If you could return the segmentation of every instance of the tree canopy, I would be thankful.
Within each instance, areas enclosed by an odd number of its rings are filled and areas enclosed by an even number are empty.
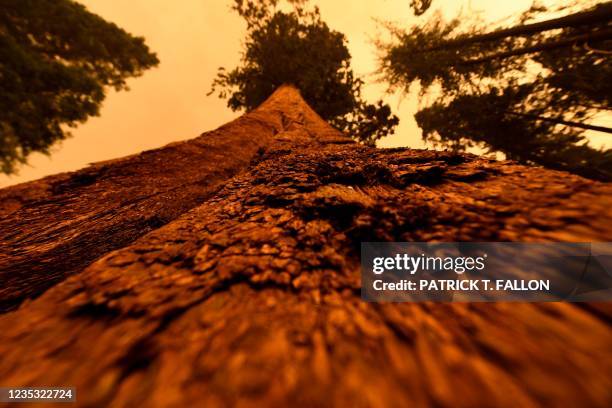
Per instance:
[[[378,139],[392,133],[399,119],[392,114],[390,107],[381,101],[371,104],[363,100],[361,93],[363,81],[355,76],[350,66],[351,57],[343,34],[333,30],[323,21],[317,8],[309,8],[305,0],[290,0],[291,11],[279,10],[279,0],[235,0],[233,8],[247,23],[247,33],[240,65],[230,71],[220,68],[211,92],[228,99],[228,106],[234,110],[250,110],[258,106],[279,86],[286,83],[293,84],[301,91],[304,98],[322,118],[366,144],[372,144]]]
[[[390,88],[409,92],[411,84],[420,84],[422,96],[435,94],[435,102],[423,107],[415,116],[425,139],[459,150],[475,145],[494,151],[504,152],[507,157],[526,163],[533,163],[574,172],[587,177],[605,180],[612,179],[612,150],[591,147],[585,134],[588,129],[611,133],[612,129],[592,123],[601,112],[609,112],[612,92],[610,54],[612,42],[612,2],[581,9],[563,17],[531,23],[534,18],[549,10],[536,5],[523,14],[516,26],[488,31],[486,26],[469,24],[458,18],[446,23],[437,14],[426,23],[405,30],[388,25],[394,39],[390,42],[378,42],[381,49],[380,68],[381,77],[390,84]]]
[[[146,46],[143,38],[133,36],[117,26],[86,10],[84,6],[70,0],[0,0],[0,171],[7,173],[15,172],[19,163],[25,163],[29,154],[36,151],[46,153],[53,144],[66,138],[69,134],[66,127],[73,127],[99,112],[100,105],[105,96],[105,88],[126,89],[126,78],[141,75],[143,71],[158,64],[158,58]]]

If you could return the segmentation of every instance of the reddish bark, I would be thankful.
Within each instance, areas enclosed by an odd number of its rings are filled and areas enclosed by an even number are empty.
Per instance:
[[[201,190],[189,204],[177,209],[182,196],[163,201],[164,192],[151,198],[151,215],[175,206],[163,227],[135,229],[130,239],[115,239],[125,220],[93,234],[102,243],[107,235],[117,249],[104,248],[94,263],[57,274],[49,264],[39,267],[34,282],[45,281],[49,269],[52,289],[0,318],[0,385],[75,385],[83,406],[224,406],[228,405],[277,406],[532,406],[610,406],[612,385],[610,312],[607,305],[498,303],[494,304],[370,304],[359,298],[359,241],[611,241],[612,187],[565,173],[453,153],[404,149],[375,149],[356,145],[316,117],[293,88],[283,87],[256,111],[216,131],[217,140],[254,146],[224,174],[229,179]],[[78,196],[71,190],[104,191],[103,176],[84,187],[66,186],[61,196],[72,194],[73,212],[62,212],[47,204],[53,195],[51,188],[5,217],[2,225],[23,224],[22,239],[12,241],[4,266],[33,248],[42,260],[59,237],[74,237],[97,225],[93,215],[80,225],[79,211],[103,211],[102,200],[94,194]],[[140,189],[158,188],[159,162],[147,161],[150,171],[131,169],[139,156],[104,165],[114,175],[113,194],[140,194]],[[38,228],[50,228],[61,221],[67,223],[63,233],[38,245],[23,244]],[[18,290],[21,296],[40,293],[3,270],[6,291]],[[167,180],[177,180],[181,165],[196,180],[206,179],[192,163],[181,162]],[[9,193],[32,191],[46,181],[10,189]],[[207,163],[195,156],[212,154],[204,149],[193,152],[193,163]],[[109,214],[131,219],[118,204]],[[199,138],[181,145],[183,149],[207,140]],[[204,168],[210,173],[222,162],[217,161]],[[66,251],[67,262],[78,254]],[[122,173],[133,180],[121,184]],[[143,156],[167,153],[163,149]]]

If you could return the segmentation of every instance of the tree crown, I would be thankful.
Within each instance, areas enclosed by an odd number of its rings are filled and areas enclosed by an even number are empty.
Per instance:
[[[65,126],[72,127],[98,113],[100,105],[105,96],[105,88],[126,89],[126,77],[141,75],[145,70],[158,64],[158,59],[146,46],[143,38],[133,36],[117,26],[86,10],[84,6],[70,0],[0,0],[0,94],[0,171],[7,173],[15,172],[17,163],[24,163],[30,153],[35,151],[47,153],[53,144],[70,136]]]
[[[376,140],[392,132],[398,120],[385,103],[368,104],[361,97],[362,79],[356,78],[350,66],[350,54],[343,34],[329,28],[321,18],[318,8],[307,8],[307,2],[302,0],[288,1],[293,8],[288,12],[278,10],[278,0],[236,0],[233,8],[247,22],[247,34],[240,66],[230,71],[220,68],[211,93],[218,91],[219,97],[228,99],[228,106],[234,110],[253,109],[263,102],[278,86],[287,83],[296,86],[302,93],[306,101],[327,121],[361,141],[371,144]]]
[[[393,39],[390,43],[379,41],[380,57],[378,71],[391,88],[409,92],[412,84],[420,84],[420,95],[435,94],[435,101],[421,109],[415,116],[426,140],[459,150],[476,145],[525,163],[537,163],[548,167],[567,170],[589,177],[606,180],[612,179],[612,151],[590,147],[585,134],[586,129],[612,130],[588,124],[598,113],[609,110],[612,91],[610,77],[612,70],[608,55],[612,33],[612,2],[588,7],[562,17],[525,24],[548,9],[537,5],[526,11],[515,26],[487,31],[485,26],[457,18],[445,23],[438,13],[425,23],[406,30],[387,24]]]

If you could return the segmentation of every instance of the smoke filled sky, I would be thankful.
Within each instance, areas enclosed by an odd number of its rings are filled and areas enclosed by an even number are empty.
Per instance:
[[[133,34],[145,37],[150,48],[157,53],[161,63],[158,67],[148,71],[141,77],[129,80],[130,92],[109,92],[99,117],[92,118],[72,131],[73,137],[56,146],[50,157],[39,154],[32,155],[28,166],[23,166],[17,176],[0,176],[0,186],[10,185],[65,171],[77,170],[92,162],[107,160],[162,146],[171,142],[192,138],[207,130],[212,130],[241,114],[227,109],[225,101],[206,94],[219,66],[233,68],[239,62],[241,43],[245,33],[245,24],[230,8],[231,0],[80,0],[89,10],[118,25]],[[378,145],[385,147],[396,146],[425,147],[413,118],[418,101],[413,95],[401,99],[399,95],[384,95],[385,85],[373,83],[371,76],[376,66],[376,50],[371,40],[380,29],[374,19],[392,21],[408,26],[420,21],[412,13],[408,0],[316,0],[311,2],[320,7],[323,18],[331,28],[344,33],[347,37],[354,71],[365,78],[367,84],[364,94],[371,102],[383,96],[402,120],[395,135],[383,139]],[[500,1],[496,0],[434,0],[432,8],[420,19],[427,19],[438,8],[447,17],[455,16],[458,12],[479,14],[484,21],[494,22],[527,9],[533,0]]]

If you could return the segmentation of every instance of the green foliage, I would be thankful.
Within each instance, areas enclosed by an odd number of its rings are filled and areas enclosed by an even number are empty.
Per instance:
[[[474,145],[487,148],[491,152],[501,151],[514,160],[575,172],[584,176],[604,180],[612,180],[612,151],[590,147],[585,136],[585,129],[569,126],[568,122],[588,123],[599,113],[610,110],[612,66],[609,55],[612,36],[607,35],[611,26],[609,4],[607,8],[594,8],[590,10],[602,17],[597,22],[570,25],[553,30],[523,30],[520,25],[508,36],[505,29],[486,34],[484,27],[456,19],[445,24],[438,14],[425,24],[406,31],[388,25],[394,40],[387,43],[380,42],[380,76],[389,83],[391,90],[398,89],[408,93],[412,84],[420,84],[421,97],[435,94],[435,102],[421,109],[415,116],[425,139],[459,151]],[[521,18],[521,24],[547,10],[539,6],[530,8]]]
[[[504,152],[507,158],[521,162],[536,163],[552,169],[569,171],[594,179],[608,180],[611,175],[609,171],[612,167],[612,150],[602,151],[590,147],[584,143],[584,135],[568,127],[558,129],[555,123],[544,121],[529,121],[518,115],[503,114],[515,110],[533,91],[533,83],[501,88],[490,87],[486,93],[478,94],[462,94],[447,102],[436,102],[429,106],[420,110],[415,116],[418,125],[421,129],[426,140],[457,150],[463,150],[468,147],[486,145],[491,152],[498,151]],[[543,112],[532,107],[531,112]]]
[[[25,163],[28,155],[35,151],[47,153],[53,144],[70,136],[65,127],[73,127],[99,112],[100,105],[105,96],[105,87],[110,86],[118,90],[126,88],[125,81],[127,77],[140,75],[145,70],[158,64],[157,56],[149,51],[142,38],[134,37],[118,27],[87,11],[82,5],[70,0],[0,0],[0,170],[5,173],[15,172],[18,163]]]
[[[253,109],[259,105],[279,86],[287,83],[295,85],[301,92],[304,98],[322,118],[364,143],[372,144],[378,139],[391,133],[399,121],[384,103],[368,104],[361,97],[362,80],[355,77],[350,67],[350,56],[344,35],[331,29],[322,21],[318,8],[306,9],[306,1],[291,1],[292,11],[286,12],[277,10],[278,0],[236,0],[233,8],[247,22],[247,33],[241,65],[228,72],[221,67],[211,92],[217,91],[220,97],[228,99],[228,105],[232,110]]]
[[[502,75],[502,70],[511,68],[515,69],[521,66],[514,61],[505,61],[493,60],[477,65],[462,65],[465,60],[495,51],[501,46],[494,43],[479,44],[475,47],[446,47],[445,43],[451,39],[459,41],[481,33],[482,29],[475,27],[466,28],[463,32],[457,32],[462,26],[462,21],[456,18],[446,24],[438,11],[426,24],[412,27],[408,32],[388,24],[387,28],[396,40],[391,43],[376,42],[382,52],[379,62],[379,70],[383,77],[389,84],[391,90],[399,89],[407,91],[411,84],[416,82],[420,83],[423,94],[433,86],[439,86],[446,96],[460,93],[482,78],[499,79]]]

